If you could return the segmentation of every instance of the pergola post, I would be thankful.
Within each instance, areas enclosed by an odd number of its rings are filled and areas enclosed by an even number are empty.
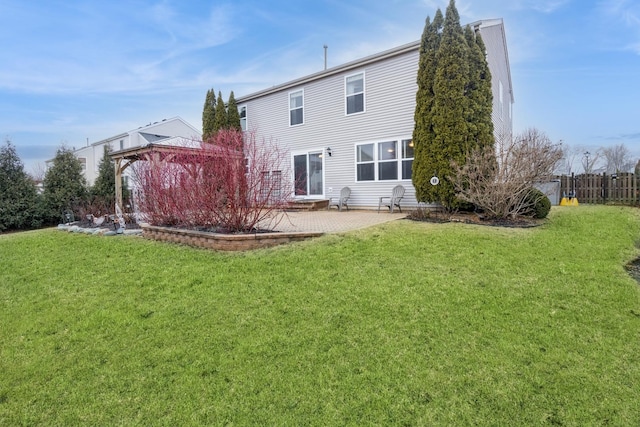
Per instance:
[[[122,170],[121,165],[123,158],[117,158],[114,163],[115,171],[115,202],[118,207],[123,211],[123,203],[122,180]]]

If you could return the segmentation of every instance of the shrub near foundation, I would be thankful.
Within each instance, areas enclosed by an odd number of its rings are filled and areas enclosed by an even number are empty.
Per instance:
[[[537,219],[542,219],[547,217],[551,209],[551,203],[548,197],[543,193],[539,190],[535,188],[531,188],[526,197],[524,202],[530,207],[526,213],[527,215]]]

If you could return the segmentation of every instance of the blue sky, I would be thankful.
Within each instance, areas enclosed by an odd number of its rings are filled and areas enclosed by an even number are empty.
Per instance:
[[[327,43],[329,67],[419,39],[427,16],[433,16],[438,6],[444,11],[449,0],[312,0],[297,2],[279,0],[191,1],[169,0],[85,1],[69,0],[0,0],[0,137],[11,139],[29,173],[53,155],[62,143],[75,148],[166,118],[180,116],[200,129],[202,108],[207,89],[221,90],[226,101],[232,89],[237,97],[321,70],[324,59],[323,45]],[[547,133],[552,140],[594,151],[599,147],[624,143],[638,159],[640,155],[640,2],[633,0],[457,0],[462,23],[500,17],[504,19],[514,87],[514,131],[535,127]]]

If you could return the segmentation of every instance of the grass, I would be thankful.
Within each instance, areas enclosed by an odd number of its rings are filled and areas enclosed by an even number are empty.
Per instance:
[[[331,235],[294,245],[244,253],[217,253],[120,236],[108,238],[46,230],[0,236],[0,425],[574,425],[640,425],[640,286],[624,272],[623,265],[638,255],[640,212],[631,208],[582,206],[578,208],[554,208],[546,225],[531,230],[400,221],[339,236]]]

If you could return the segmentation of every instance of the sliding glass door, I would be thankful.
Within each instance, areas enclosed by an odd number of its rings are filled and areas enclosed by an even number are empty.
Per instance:
[[[316,152],[310,152],[302,154],[297,154],[293,156],[295,189],[295,196],[319,196],[323,195],[323,153],[320,151]]]

